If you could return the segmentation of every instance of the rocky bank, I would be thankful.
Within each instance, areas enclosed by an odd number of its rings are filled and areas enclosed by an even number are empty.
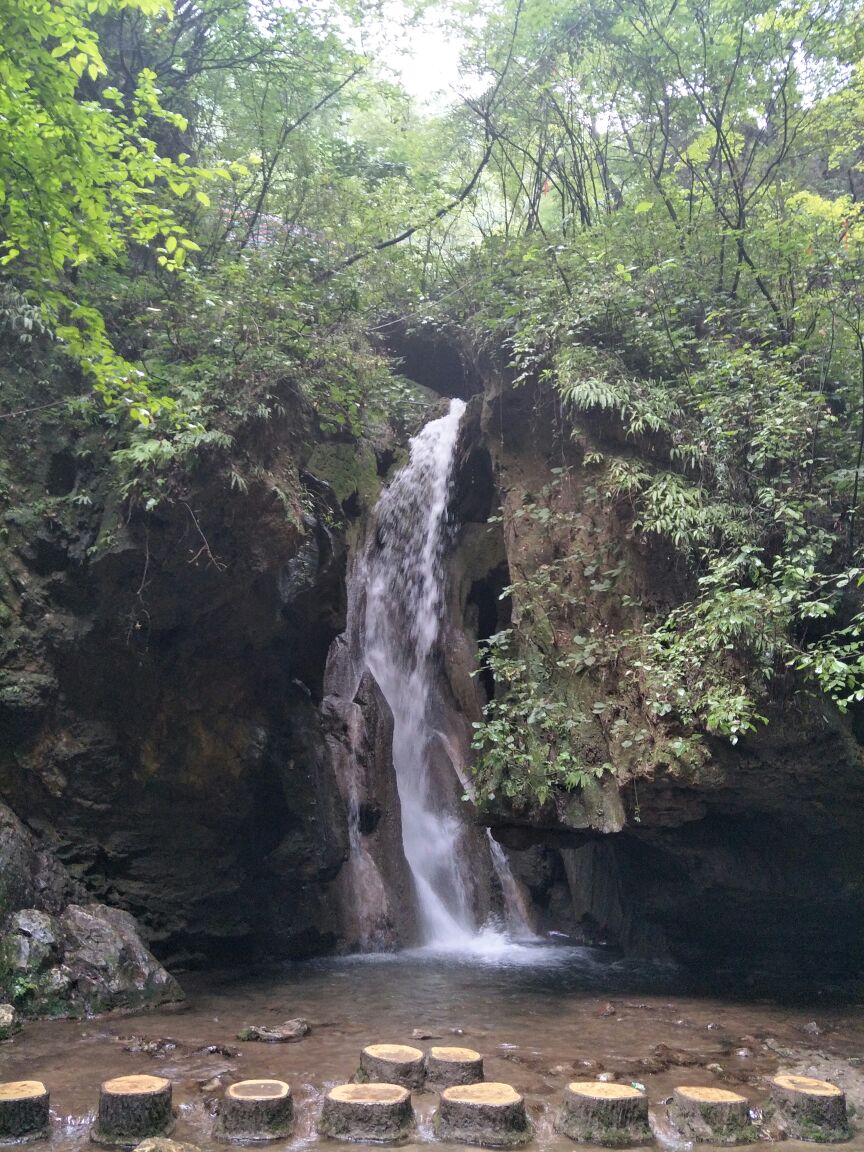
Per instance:
[[[703,968],[821,980],[855,979],[864,969],[864,846],[859,831],[864,805],[864,762],[853,719],[842,718],[828,701],[810,696],[792,681],[777,688],[768,704],[770,722],[734,745],[707,736],[691,761],[674,755],[669,728],[649,714],[626,665],[612,669],[562,673],[556,691],[580,718],[572,742],[586,765],[612,764],[615,769],[574,792],[555,791],[544,803],[484,798],[479,816],[507,850],[514,874],[528,892],[536,926]],[[487,671],[474,676],[476,644],[528,610],[520,592],[503,598],[501,590],[554,563],[567,590],[568,610],[557,615],[553,600],[532,625],[552,663],[565,655],[575,633],[597,641],[678,604],[690,586],[687,566],[672,548],[639,534],[629,502],[599,496],[591,460],[639,453],[607,417],[566,418],[551,393],[538,385],[512,386],[505,367],[481,357],[464,374],[479,381],[464,424],[454,504],[460,525],[453,553],[446,676],[467,719],[476,721],[494,686]],[[643,732],[645,743],[639,765],[623,737]]]
[[[343,872],[349,853],[348,814],[334,771],[335,747],[344,737],[341,718],[321,706],[326,653],[345,624],[345,570],[349,539],[398,447],[385,428],[372,440],[321,434],[295,392],[285,387],[279,420],[250,422],[235,435],[234,458],[213,452],[168,475],[169,497],[152,507],[120,497],[99,436],[51,411],[4,425],[3,543],[0,547],[0,797],[5,803],[0,850],[15,866],[3,867],[0,991],[28,1010],[91,1011],[178,994],[154,955],[172,968],[301,955],[353,947],[349,894]],[[371,784],[365,824],[390,827],[393,799],[379,769]],[[372,708],[370,759],[379,768],[387,759],[387,716],[378,723]],[[106,979],[91,990],[80,968],[103,951]],[[126,995],[115,984],[120,967],[141,987]]]

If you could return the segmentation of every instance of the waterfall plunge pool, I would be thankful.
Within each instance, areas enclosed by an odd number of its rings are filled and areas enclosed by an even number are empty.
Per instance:
[[[766,1100],[765,1077],[787,1068],[835,1080],[846,1089],[850,1105],[864,1108],[864,1078],[858,1062],[864,1047],[864,1012],[858,1002],[819,998],[789,1003],[722,994],[672,968],[619,959],[603,950],[541,943],[511,944],[498,935],[472,952],[413,951],[297,962],[266,971],[195,974],[183,978],[189,1001],[178,1009],[86,1021],[33,1021],[13,1042],[0,1045],[0,1080],[41,1078],[49,1088],[56,1120],[52,1147],[63,1152],[86,1148],[100,1081],[119,1074],[150,1073],[170,1077],[179,1114],[175,1137],[211,1150],[212,1109],[225,1084],[250,1077],[286,1079],[293,1087],[297,1120],[293,1139],[273,1146],[280,1151],[314,1144],[329,1152],[344,1146],[316,1140],[313,1126],[323,1091],[354,1076],[362,1046],[377,1042],[468,1045],[484,1054],[487,1079],[509,1082],[525,1095],[537,1135],[529,1148],[568,1152],[580,1147],[553,1132],[552,1121],[566,1082],[603,1076],[644,1084],[654,1106],[681,1084],[725,1086],[748,1096],[757,1108]],[[310,1020],[312,1033],[296,1044],[240,1043],[235,1035],[250,1024],[274,1025],[296,1015]],[[420,1127],[414,1145],[447,1148],[431,1141],[435,1094],[414,1095]],[[846,1148],[864,1149],[861,1130]],[[814,1146],[783,1142],[787,1152]],[[431,1034],[428,1039],[414,1039],[415,1030]]]

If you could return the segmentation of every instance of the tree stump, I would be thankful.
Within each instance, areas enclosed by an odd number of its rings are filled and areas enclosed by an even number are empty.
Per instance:
[[[616,1148],[636,1146],[651,1142],[653,1138],[648,1121],[648,1101],[644,1092],[630,1086],[615,1083],[588,1081],[570,1083],[565,1090],[562,1107],[555,1121],[555,1129],[577,1142]]]
[[[425,1064],[424,1053],[419,1049],[406,1045],[376,1044],[365,1047],[361,1053],[360,1066],[354,1080],[359,1083],[373,1082],[399,1085],[411,1089],[418,1089],[423,1086],[425,1078]]]
[[[97,1121],[91,1130],[91,1141],[107,1147],[132,1148],[148,1137],[169,1135],[174,1125],[171,1082],[165,1078],[147,1075],[132,1075],[105,1081],[101,1086]]]
[[[0,1083],[0,1143],[13,1142],[18,1143],[46,1138],[49,1132],[49,1095],[44,1084],[38,1081],[16,1081]]]
[[[841,1142],[852,1137],[847,1117],[845,1094],[841,1089],[828,1082],[807,1077],[781,1074],[770,1080],[770,1094],[776,1117],[788,1138],[823,1143]]]
[[[413,1131],[415,1122],[410,1093],[403,1085],[373,1082],[361,1084],[347,1084],[334,1087],[325,1097],[318,1125],[319,1134],[336,1140],[383,1143],[397,1142],[404,1139]]]
[[[745,1097],[727,1090],[710,1087],[689,1086],[674,1088],[672,1102],[669,1108],[669,1117],[674,1128],[682,1135],[697,1142],[708,1142],[724,1145],[754,1142],[758,1134],[749,1118],[749,1102]]]
[[[528,1120],[523,1097],[509,1084],[491,1082],[448,1087],[442,1091],[435,1121],[436,1132],[439,1138],[454,1143],[506,1148],[524,1144],[531,1139],[532,1131]]]
[[[279,1080],[263,1079],[242,1081],[228,1086],[219,1104],[217,1117],[214,1127],[214,1138],[223,1142],[250,1143],[263,1143],[284,1138],[290,1134],[293,1121],[293,1101],[289,1084]]]
[[[483,1059],[482,1055],[474,1050],[458,1047],[431,1047],[426,1058],[426,1086],[440,1088],[456,1085],[464,1085],[482,1082],[484,1078]]]

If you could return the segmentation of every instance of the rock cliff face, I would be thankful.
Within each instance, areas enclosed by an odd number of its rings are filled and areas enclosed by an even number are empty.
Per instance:
[[[587,763],[611,761],[619,770],[574,793],[558,793],[543,804],[488,803],[481,817],[508,852],[514,873],[530,894],[536,925],[699,966],[840,978],[864,972],[864,843],[859,832],[864,809],[864,762],[852,730],[826,702],[816,701],[792,687],[771,704],[770,724],[736,745],[708,740],[702,760],[694,767],[664,753],[660,740],[651,772],[634,772],[610,725],[589,718],[574,735]],[[585,458],[592,451],[632,453],[609,421],[568,425],[549,395],[534,387],[510,388],[503,372],[485,367],[484,392],[473,397],[464,429],[456,501],[462,524],[452,562],[450,634],[447,675],[468,716],[475,717],[494,686],[486,674],[471,679],[476,642],[507,626],[511,605],[500,589],[552,560],[566,558],[569,597],[576,603],[580,629],[599,637],[635,621],[638,610],[663,613],[687,591],[687,571],[671,551],[640,538],[626,502],[597,500]],[[608,707],[633,720],[639,708],[620,668],[621,686],[600,685],[588,670],[560,687],[575,709],[602,694]],[[568,478],[554,496],[564,527],[556,530],[515,513],[533,502],[565,466]],[[621,573],[612,592],[595,572],[612,566]],[[550,612],[548,641],[554,652],[556,620]],[[500,505],[504,518],[489,526],[483,522]]]
[[[126,908],[140,919],[160,953],[175,959],[223,958],[265,936],[288,951],[333,946],[338,935],[326,892],[346,852],[345,822],[332,781],[316,706],[324,655],[341,618],[343,545],[313,516],[298,527],[262,492],[234,501],[198,491],[197,498],[146,524],[116,524],[113,542],[85,566],[68,554],[75,543],[56,538],[49,572],[44,558],[35,572],[25,545],[12,578],[35,600],[28,661],[10,672],[8,695],[25,686],[4,710],[8,754],[0,766],[0,787],[15,811],[41,833],[70,871],[96,898]]]
[[[0,851],[14,856],[14,868],[4,868],[6,933],[10,954],[23,949],[28,926],[8,914],[31,906],[40,912],[39,930],[59,957],[96,901],[118,910],[102,921],[127,941],[133,914],[153,952],[171,966],[306,955],[348,947],[354,942],[341,877],[349,851],[348,813],[334,773],[332,741],[338,725],[320,709],[328,646],[345,625],[346,534],[378,482],[373,447],[335,443],[302,468],[316,437],[287,399],[285,419],[246,431],[243,483],[230,484],[224,460],[207,462],[172,478],[171,498],[150,511],[130,511],[108,498],[86,441],[71,436],[62,422],[47,428],[34,420],[19,445],[10,441],[5,542],[0,550],[0,608],[6,628],[0,655],[0,795],[27,828],[14,842],[0,827]],[[385,716],[373,767],[388,772]],[[386,780],[372,785],[389,804]]]

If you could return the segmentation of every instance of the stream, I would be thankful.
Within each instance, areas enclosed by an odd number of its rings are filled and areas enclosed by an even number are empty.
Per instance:
[[[327,1150],[338,1146],[315,1138],[314,1125],[322,1092],[354,1075],[363,1045],[378,1042],[465,1044],[480,1050],[486,1059],[486,1079],[509,1082],[525,1095],[536,1132],[533,1148],[561,1152],[578,1147],[553,1132],[552,1121],[566,1082],[603,1076],[646,1085],[664,1148],[686,1148],[665,1138],[659,1104],[677,1084],[713,1084],[744,1092],[757,1108],[766,1098],[764,1078],[782,1067],[830,1077],[846,1089],[852,1113],[864,1103],[859,1057],[864,1048],[863,1006],[842,1001],[784,1004],[765,999],[720,996],[675,969],[622,960],[602,950],[551,944],[508,945],[495,936],[469,954],[425,950],[299,962],[256,973],[199,973],[183,978],[189,1001],[177,1009],[87,1021],[28,1022],[24,1034],[0,1047],[0,1080],[41,1077],[50,1088],[55,1119],[54,1148],[64,1151],[86,1147],[101,1080],[122,1074],[153,1073],[171,1078],[179,1117],[174,1137],[210,1149],[213,1112],[224,1085],[241,1078],[278,1077],[292,1084],[296,1115],[295,1136],[275,1149],[297,1148],[314,1141]],[[236,1035],[245,1025],[273,1025],[297,1015],[310,1021],[312,1033],[297,1044],[238,1043]],[[434,1094],[414,1094],[419,1127],[415,1144],[430,1143]],[[777,1146],[789,1150],[815,1147],[789,1141]],[[842,1146],[861,1152],[864,1138]],[[431,1035],[427,1040],[412,1039],[415,1029]]]

